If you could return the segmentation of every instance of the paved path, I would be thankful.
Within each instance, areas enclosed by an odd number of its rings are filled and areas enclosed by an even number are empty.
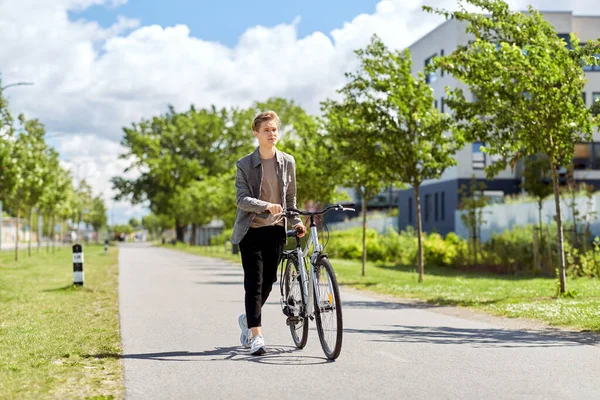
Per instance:
[[[143,245],[120,245],[120,313],[124,353],[126,397],[132,399],[307,399],[315,398],[379,399],[600,399],[600,349],[597,339],[574,333],[539,333],[510,329],[503,325],[448,315],[424,306],[383,300],[351,291],[342,291],[345,329],[342,353],[336,362],[328,362],[324,357],[313,325],[309,333],[309,342],[304,350],[295,350],[280,308],[278,292],[274,290],[264,312],[263,323],[269,354],[261,357],[250,356],[240,347],[237,317],[243,310],[242,269],[236,264]]]

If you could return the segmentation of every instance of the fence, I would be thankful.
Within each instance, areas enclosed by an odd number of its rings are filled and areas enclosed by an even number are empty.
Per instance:
[[[483,215],[483,222],[480,228],[480,241],[488,242],[493,232],[500,233],[506,230],[510,230],[516,226],[523,226],[529,224],[537,225],[539,222],[539,209],[537,203],[521,203],[519,204],[498,204],[490,205],[482,209]],[[575,199],[575,209],[578,210],[581,216],[589,215],[595,212],[595,216],[589,220],[591,232],[593,236],[600,236],[600,218],[598,207],[600,203],[600,194],[593,194],[589,199],[586,197],[579,197]],[[542,202],[542,222],[549,223],[553,221],[556,215],[554,196]],[[457,210],[455,213],[455,232],[460,236],[466,239],[469,237],[469,228],[462,222],[461,215],[467,211]],[[563,221],[573,221],[571,199],[565,196],[561,196],[560,210]]]
[[[375,218],[367,219],[367,228],[374,229],[383,235],[390,227],[398,231],[398,217],[377,217]],[[342,222],[330,223],[326,225],[331,231],[336,230],[341,230],[362,227],[362,217],[358,217],[360,218],[356,218]]]

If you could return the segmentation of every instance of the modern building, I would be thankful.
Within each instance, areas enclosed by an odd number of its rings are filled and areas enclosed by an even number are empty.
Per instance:
[[[456,153],[457,165],[446,170],[440,179],[425,181],[420,190],[420,200],[424,232],[436,231],[442,234],[454,231],[456,226],[455,215],[459,202],[459,192],[461,185],[470,183],[473,174],[478,181],[483,181],[487,189],[484,195],[501,202],[505,195],[521,193],[522,165],[513,170],[509,168],[500,172],[494,180],[485,179],[484,167],[495,160],[480,151],[482,143],[470,143]],[[450,54],[456,47],[467,43],[470,37],[465,31],[466,24],[451,18],[410,46],[412,55],[414,72],[421,70],[435,57]],[[545,18],[554,25],[558,33],[567,39],[572,31],[579,37],[582,43],[600,38],[600,16],[576,16],[569,12],[542,12]],[[593,143],[583,143],[575,145],[574,163],[576,180],[583,180],[600,188],[600,135],[595,133]],[[444,101],[445,87],[460,87],[468,94],[466,86],[448,74],[438,73],[427,76],[428,82],[433,89],[436,97],[436,106],[442,112],[446,111]],[[398,229],[403,229],[410,225],[415,226],[415,201],[412,189],[400,191],[398,200],[399,214]],[[583,94],[586,103],[589,107],[596,99],[600,99],[600,67],[584,67],[588,81]]]

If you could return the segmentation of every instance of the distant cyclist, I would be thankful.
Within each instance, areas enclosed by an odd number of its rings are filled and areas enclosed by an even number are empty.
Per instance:
[[[237,161],[236,189],[237,214],[230,242],[239,245],[244,273],[245,305],[245,314],[240,315],[238,320],[241,330],[240,343],[255,355],[261,355],[266,352],[265,341],[261,331],[262,321],[262,307],[266,302],[277,276],[277,268],[282,256],[286,238],[286,229],[300,229],[300,237],[305,235],[306,229],[299,217],[288,221],[281,215],[283,208],[296,208],[296,190],[295,161],[294,157],[276,149],[278,140],[280,119],[274,111],[267,111],[259,114],[253,119],[252,130],[260,145],[253,152]],[[266,212],[267,218],[259,215]]]

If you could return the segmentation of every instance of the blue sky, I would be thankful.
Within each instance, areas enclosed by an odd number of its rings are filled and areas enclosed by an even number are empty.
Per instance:
[[[94,6],[82,12],[71,13],[71,19],[84,19],[97,21],[104,27],[111,26],[119,15],[139,19],[142,25],[158,24],[164,27],[179,24],[186,24],[190,29],[193,36],[206,40],[219,42],[229,46],[235,45],[240,35],[249,27],[257,25],[272,26],[281,23],[290,23],[298,16],[302,17],[298,30],[301,37],[318,30],[327,34],[333,29],[342,27],[344,22],[349,21],[361,13],[373,13],[378,0],[264,0],[258,1],[236,0],[205,1],[183,0],[128,0],[127,4],[116,7]]]

